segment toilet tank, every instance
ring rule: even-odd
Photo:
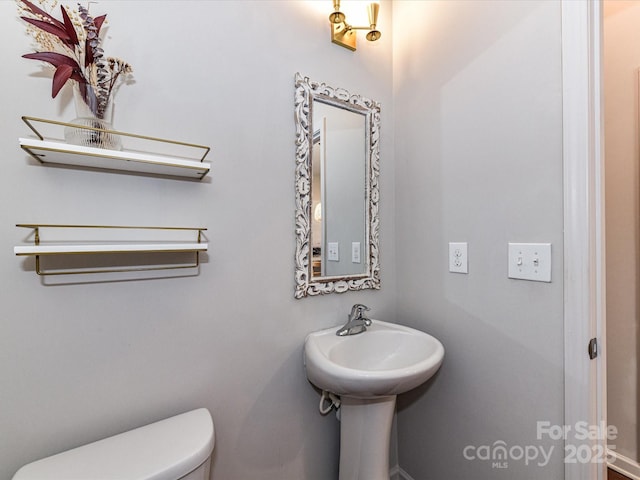
[[[24,466],[14,475],[13,480],[170,480],[209,480],[210,459],[215,440],[213,423],[209,410],[202,408],[179,415],[39,460]]]

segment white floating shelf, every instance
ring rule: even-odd
[[[19,224],[16,226],[32,229],[33,244],[14,246],[14,253],[18,256],[34,256],[36,260],[36,272],[41,275],[53,275],[83,273],[100,273],[114,271],[128,271],[185,268],[195,268],[199,266],[199,253],[208,251],[208,244],[204,239],[205,228],[174,227],[128,226],[68,225],[46,224]],[[41,268],[40,256],[65,255],[102,255],[119,253],[140,254],[152,253],[157,254],[187,254],[194,260],[186,264],[180,263],[176,266],[151,266],[126,268],[120,267],[116,269],[102,268],[98,270],[74,269],[52,271]]]
[[[113,170],[118,170],[161,175],[187,177],[201,179],[210,171],[210,163],[164,157],[155,155],[124,151],[117,151],[71,145],[62,143],[26,138],[19,138],[20,146],[40,162],[47,163]]]
[[[210,163],[203,161],[210,149],[206,146],[149,137],[122,132],[112,132],[142,145],[142,150],[112,150],[68,144],[59,139],[45,138],[33,124],[41,124],[46,126],[67,127],[73,124],[30,117],[22,117],[23,120],[39,138],[19,138],[20,147],[41,163],[57,164],[90,168],[125,171],[157,175],[202,179],[210,170]],[[146,146],[149,150],[162,148],[183,149],[198,152],[199,159],[148,152]]]
[[[77,254],[129,253],[136,253],[189,252],[207,251],[208,247],[208,243],[168,243],[146,244],[131,244],[123,243],[121,244],[77,244],[43,245],[15,246],[14,253],[19,256],[36,255]]]

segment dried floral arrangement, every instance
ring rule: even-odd
[[[119,81],[129,77],[133,68],[121,59],[105,56],[100,35],[101,30],[107,15],[92,17],[87,8],[79,4],[76,10],[60,4],[62,20],[58,20],[42,8],[47,8],[51,11],[58,5],[57,0],[37,0],[41,8],[27,0],[17,0],[20,18],[28,24],[27,33],[34,38],[38,48],[36,52],[23,55],[24,58],[43,61],[53,66],[55,70],[53,77],[52,94],[54,99],[68,80],[76,81],[82,98],[96,117],[102,118]]]

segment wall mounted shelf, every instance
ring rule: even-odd
[[[210,163],[204,161],[211,147],[170,140],[162,139],[117,131],[103,130],[68,123],[23,116],[22,119],[36,135],[37,138],[19,138],[20,147],[41,163],[47,163],[99,169],[127,171],[147,174],[202,179],[210,170]],[[72,127],[111,133],[125,137],[140,146],[141,150],[111,150],[67,144],[62,139],[41,133],[45,129],[51,129],[52,128]],[[166,151],[172,150],[172,156],[154,152],[158,150]],[[173,151],[180,151],[179,155],[174,155]],[[192,155],[183,157],[183,152]]]
[[[124,226],[37,224],[18,224],[15,226],[32,229],[33,245],[14,246],[14,253],[18,256],[34,256],[36,261],[36,272],[40,275],[58,275],[174,269],[181,268],[197,268],[200,263],[199,253],[207,251],[209,244],[203,240],[205,228],[175,227]],[[64,255],[148,254],[171,254],[192,254],[192,260],[187,263],[135,266],[108,268],[77,267],[48,270],[41,267],[41,256]]]

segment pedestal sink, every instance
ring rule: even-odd
[[[372,325],[364,332],[356,335],[336,336],[336,327],[314,332],[306,337],[304,349],[304,362],[308,380],[319,388],[339,396],[341,400],[340,471],[339,480],[389,480],[389,443],[396,396],[414,388],[428,380],[439,368],[444,356],[444,348],[438,340],[423,332],[408,327],[372,319]]]

